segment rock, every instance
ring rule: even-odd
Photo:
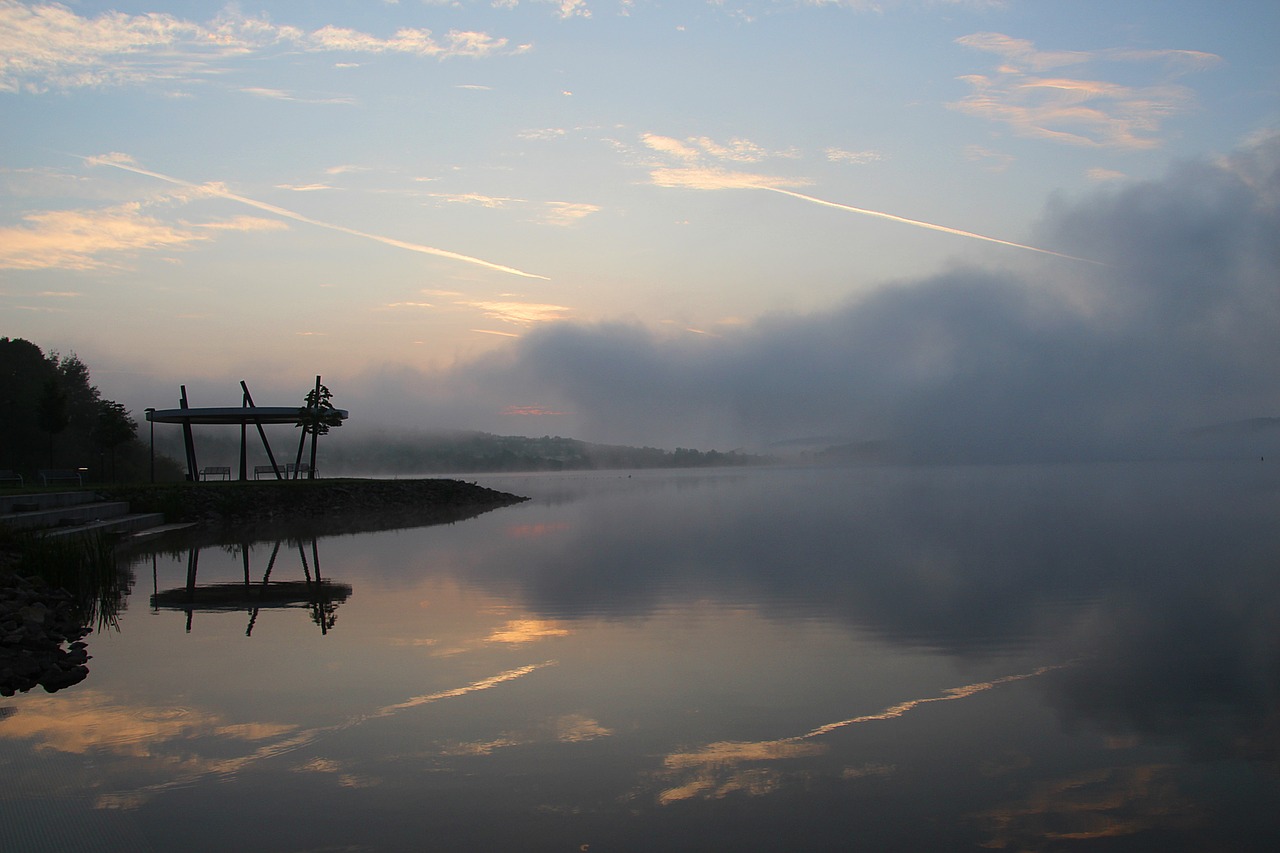
[[[78,683],[87,677],[88,669],[84,664],[90,657],[81,639],[89,633],[89,627],[80,624],[73,597],[63,590],[53,589],[37,578],[26,578],[11,574],[0,574],[0,695],[9,696],[40,686],[51,693]]]

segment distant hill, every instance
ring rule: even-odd
[[[323,476],[358,475],[426,474],[734,466],[766,464],[775,461],[773,457],[729,451],[657,448],[596,444],[554,435],[536,438],[463,431],[420,433],[346,433],[336,430],[320,442],[317,468]],[[200,465],[238,465],[239,435],[208,432],[195,436]],[[183,455],[180,432],[172,429],[163,439],[157,434],[157,448],[180,459]],[[292,460],[297,441],[283,438],[278,444],[273,436],[272,447],[277,457]],[[251,434],[249,442],[250,465],[267,463],[260,442]]]

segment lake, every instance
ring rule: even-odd
[[[1223,464],[634,471],[467,477],[532,500],[450,525],[252,543],[171,540],[131,558],[132,588],[116,621],[89,635],[90,677],[71,689],[0,699],[0,850],[389,851],[1194,850],[1280,850],[1280,468],[1256,462]]]

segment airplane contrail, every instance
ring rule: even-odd
[[[753,187],[766,190],[820,205],[915,226],[923,228],[998,244],[1067,259],[1105,266],[1102,262],[1027,245],[940,225],[907,218],[896,215],[829,201],[775,187],[758,184]]]
[[[199,190],[280,216],[307,224],[371,240],[398,248],[464,262],[523,277],[550,280],[547,276],[540,275],[455,252],[378,235],[339,225],[318,220],[281,207],[236,194],[215,185],[206,184],[200,185],[108,157],[80,157],[91,165],[105,165],[153,178],[173,184]]]

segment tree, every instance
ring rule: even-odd
[[[108,452],[110,460],[110,479],[115,480],[115,449],[120,445],[130,441],[136,437],[137,424],[130,416],[128,411],[122,404],[109,400],[99,400],[97,404],[97,415],[92,434],[95,443],[99,449]]]
[[[307,434],[312,437],[308,479],[313,479],[315,475],[317,444],[317,436],[327,434],[331,426],[341,426],[342,421],[338,411],[331,402],[332,395],[328,388],[321,383],[317,375],[315,387],[307,393],[304,399],[304,406],[299,409],[297,426],[302,428],[295,464],[295,479],[298,475]]]
[[[149,474],[150,462],[147,448],[133,435],[113,446],[107,438],[110,431],[100,433],[108,424],[100,422],[101,393],[90,381],[89,367],[74,354],[63,357],[56,352],[45,353],[39,346],[20,338],[0,337],[0,401],[4,414],[0,419],[0,468],[12,469],[33,478],[39,468],[80,466],[98,458],[101,452],[111,451],[114,476],[139,479]],[[163,477],[178,470],[167,456],[158,460]],[[111,418],[128,420],[128,413],[113,405]],[[97,472],[95,476],[105,478],[105,472]]]
[[[54,437],[65,429],[70,422],[67,397],[58,379],[50,377],[43,385],[38,404],[38,421],[40,429],[49,435],[48,444],[48,463],[51,469],[54,465]]]
[[[39,347],[25,339],[1,337],[0,342],[0,402],[5,414],[0,419],[0,467],[31,473],[45,464],[47,442],[43,437],[39,422],[39,403],[46,379],[55,378],[54,370]]]

